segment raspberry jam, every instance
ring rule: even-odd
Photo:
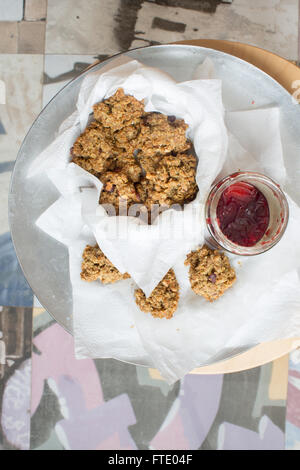
[[[231,241],[240,246],[250,247],[255,245],[264,235],[268,227],[270,218],[269,207],[268,203],[264,195],[254,185],[241,181],[232,184],[224,190],[218,202],[216,213],[219,227],[225,236]]]

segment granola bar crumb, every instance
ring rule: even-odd
[[[93,246],[87,245],[84,251],[82,256],[83,260],[82,264],[81,279],[85,281],[91,282],[96,280],[100,280],[103,284],[107,284],[112,283],[125,279],[130,278],[130,275],[127,273],[121,274],[117,268],[111,263],[101,250],[98,245]]]
[[[153,317],[171,319],[175,311],[176,311],[179,299],[179,286],[173,269],[170,269],[165,276],[156,287],[147,299],[142,289],[137,289],[135,292],[135,299],[138,306],[143,312],[150,313]]]
[[[236,279],[235,271],[231,266],[228,257],[223,253],[217,250],[213,250],[205,245],[203,247],[188,254],[185,261],[185,265],[190,266],[189,271],[189,275],[191,287],[195,293],[202,296],[207,300],[211,302],[214,301],[224,294],[225,291],[232,286]]]

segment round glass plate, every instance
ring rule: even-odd
[[[42,111],[33,124],[25,138],[18,154],[12,176],[9,197],[9,216],[11,232],[16,252],[25,276],[34,293],[43,307],[48,311],[59,324],[72,334],[72,291],[69,277],[68,254],[66,247],[50,237],[36,227],[35,222],[42,212],[59,197],[58,192],[47,178],[40,175],[30,179],[26,179],[27,170],[38,154],[52,142],[60,125],[75,109],[78,92],[83,79],[89,72],[99,70],[116,57],[112,57],[94,66],[66,85],[50,102]],[[224,105],[227,110],[239,110],[274,105],[280,107],[281,117],[281,131],[284,155],[293,158],[293,149],[300,148],[300,107],[296,106],[288,92],[267,74],[245,61],[219,51],[198,46],[174,45],[154,46],[128,51],[126,55],[147,65],[156,67],[168,73],[178,81],[185,81],[191,79],[196,68],[207,57],[211,58],[215,65],[217,75],[222,79]],[[252,344],[238,351],[222,351],[210,363],[228,359],[248,350],[256,345]],[[151,359],[148,363],[136,357],[135,364],[151,366]]]

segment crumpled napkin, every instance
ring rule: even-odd
[[[211,304],[195,294],[190,288],[187,267],[183,265],[186,254],[204,242],[203,206],[209,189],[215,179],[238,169],[259,171],[275,179],[284,187],[286,176],[279,129],[279,110],[273,107],[248,111],[224,113],[221,94],[221,81],[215,78],[205,79],[213,76],[213,64],[207,60],[196,72],[200,78],[179,84],[162,72],[125,59],[125,63],[104,71],[89,74],[83,82],[77,102],[77,110],[60,128],[57,139],[39,156],[30,169],[29,176],[44,170],[61,194],[60,198],[40,216],[36,224],[50,235],[68,246],[73,297],[73,318],[76,356],[80,358],[89,357],[109,357],[155,366],[169,383],[176,381],[193,368],[233,351],[265,341],[300,334],[300,289],[297,269],[300,262],[300,244],[298,238],[300,219],[300,209],[289,197],[290,219],[285,235],[278,245],[266,253],[255,257],[229,256],[237,273],[237,282],[222,298]],[[185,206],[183,213],[171,209],[161,214],[154,225],[146,226],[137,219],[129,217],[108,217],[98,201],[102,185],[97,179],[69,161],[69,149],[88,122],[92,104],[113,94],[118,87],[123,87],[125,92],[145,101],[147,111],[158,111],[182,118],[189,124],[188,137],[192,139],[198,159],[197,182],[200,189],[196,200]],[[171,320],[156,319],[140,311],[134,302],[134,289],[139,285],[148,296],[170,267],[174,268],[180,287],[180,299],[178,309]],[[129,272],[133,278],[108,286],[80,281],[81,254],[86,244],[92,244],[97,241],[103,251],[121,272]]]

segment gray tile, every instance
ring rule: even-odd
[[[0,79],[3,80],[6,86],[6,104],[0,104],[0,120],[5,131],[5,134],[0,136],[0,163],[15,160],[18,149],[27,131],[35,118],[41,110],[42,90],[43,55],[22,55],[4,54],[0,56]]]
[[[24,19],[27,21],[34,21],[41,20],[46,18],[47,10],[47,0],[25,0]]]
[[[22,20],[23,16],[23,0],[1,0],[0,11],[0,21],[18,21]]]
[[[219,4],[214,14],[175,7],[168,7],[155,4],[151,2],[144,2],[139,12],[135,30],[135,38],[130,47],[140,47],[142,39],[145,44],[154,42],[165,43],[191,39],[207,38],[240,41],[264,48],[290,59],[298,58],[298,0],[271,0],[263,3],[259,0],[236,0],[230,4]]]
[[[56,93],[71,80],[82,72],[91,64],[97,60],[96,56],[90,55],[66,55],[46,54],[45,57],[44,71],[43,88],[43,108],[49,102]]]
[[[52,0],[48,0],[46,38],[46,53],[63,54],[94,54],[103,53],[112,54],[118,51],[119,47],[114,32],[114,28],[116,23],[115,16],[120,5],[120,0],[113,0],[102,2],[98,0],[66,0],[62,1]]]
[[[45,45],[45,29],[46,27],[45,22],[41,21],[31,22],[26,21],[18,22],[18,53],[25,54],[43,54]]]
[[[0,54],[10,54],[17,53],[18,43],[18,22],[0,22],[0,35],[1,39],[0,44]]]

